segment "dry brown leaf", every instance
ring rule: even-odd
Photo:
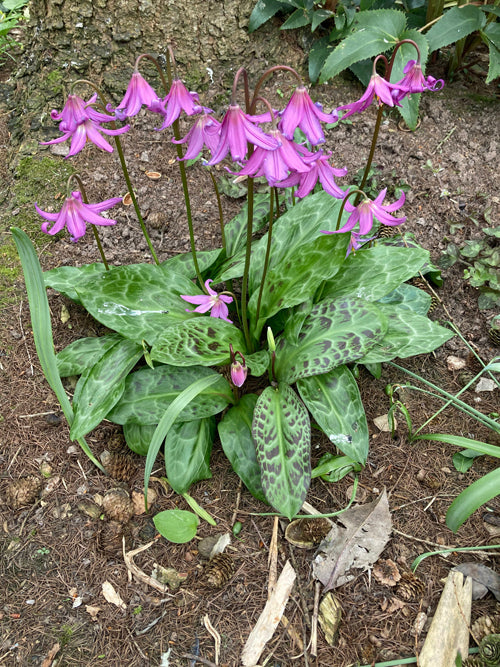
[[[124,610],[127,608],[125,603],[119,594],[110,582],[106,581],[102,585],[102,593],[105,599],[110,603]]]
[[[90,605],[86,605],[85,607],[86,611],[91,617],[92,621],[97,621],[97,617],[98,613],[102,610],[100,607]]]
[[[52,664],[55,657],[59,651],[61,647],[59,643],[55,643],[52,647],[47,655],[44,659],[42,663],[41,667],[50,667]]]
[[[352,580],[357,576],[352,570],[364,571],[378,559],[390,537],[392,525],[386,491],[385,489],[374,502],[353,507],[339,515],[335,524],[320,548],[321,552],[316,557],[313,562],[313,574],[324,586],[324,593]]]

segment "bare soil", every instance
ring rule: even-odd
[[[0,665],[33,665],[131,667],[161,664],[161,656],[170,650],[170,665],[192,665],[186,654],[198,654],[209,666],[216,661],[214,642],[203,621],[207,616],[221,637],[220,665],[237,666],[243,645],[266,603],[269,572],[268,559],[274,519],[256,514],[267,511],[239,483],[217,442],[211,460],[213,478],[193,486],[191,494],[217,520],[217,528],[200,523],[199,537],[230,531],[236,519],[244,526],[229,548],[236,569],[231,579],[217,590],[207,587],[197,539],[185,545],[170,544],[157,536],[150,515],[135,515],[124,530],[127,550],[153,542],[134,562],[149,575],[155,562],[188,575],[178,592],[163,594],[129,576],[122,552],[122,541],[102,515],[90,516],[83,505],[117,485],[140,492],[145,461],[137,457],[135,472],[127,484],[109,478],[96,469],[69,438],[68,427],[43,376],[33,344],[26,296],[15,258],[5,250],[3,266],[14,271],[4,280],[0,348],[0,492],[3,499],[11,482],[29,474],[43,479],[44,492],[34,503],[15,509],[0,503]],[[411,189],[404,209],[407,225],[436,262],[449,241],[459,243],[482,234],[485,210],[498,225],[498,88],[477,77],[460,75],[441,92],[423,97],[418,131],[405,132],[396,113],[386,116],[376,156],[378,186],[408,184]],[[290,558],[299,576],[285,612],[291,631],[280,625],[261,658],[261,664],[344,666],[410,657],[420,650],[450,567],[465,561],[481,561],[499,571],[495,551],[473,555],[457,552],[425,559],[417,571],[425,585],[423,592],[408,600],[367,572],[335,591],[343,616],[336,645],[330,648],[320,630],[316,659],[308,651],[314,595],[311,564],[314,552],[296,549],[287,545],[279,522],[278,569]],[[360,501],[369,503],[386,487],[394,526],[392,538],[382,556],[407,571],[416,555],[448,546],[467,547],[499,543],[483,519],[485,508],[478,510],[455,535],[445,526],[445,514],[453,498],[469,484],[496,466],[494,460],[481,456],[466,475],[455,471],[451,458],[456,448],[435,442],[409,443],[403,418],[394,437],[375,428],[373,418],[388,412],[387,384],[405,384],[408,376],[386,365],[380,381],[361,370],[360,386],[371,431],[371,448],[367,465],[360,475]],[[141,113],[123,143],[154,246],[162,259],[190,249],[174,150],[166,134],[153,132],[156,119]],[[7,109],[0,116],[0,167],[3,184],[2,242],[9,244],[9,226],[27,220],[44,268],[100,261],[91,233],[74,245],[66,235],[54,239],[35,233],[38,223],[31,204],[19,198],[20,157],[6,131]],[[445,280],[432,319],[454,322],[475,352],[486,362],[500,353],[488,337],[489,323],[495,312],[478,310],[477,293],[462,277],[463,265],[442,272]],[[401,361],[402,365],[453,393],[462,389],[464,373],[447,369],[448,355],[463,357],[469,375],[481,368],[468,347],[456,336],[435,353]],[[116,157],[88,147],[70,163],[80,172],[93,202],[126,192]],[[375,115],[375,108],[330,132],[328,139],[337,166],[347,166],[351,174],[361,167],[368,152]],[[207,173],[196,164],[189,171],[198,249],[218,246],[218,207]],[[103,228],[104,247],[112,264],[151,260],[131,208],[120,207],[117,227]],[[77,306],[50,290],[56,351],[82,336],[101,332],[101,326]],[[452,433],[500,444],[492,432],[450,407],[429,425],[428,431]],[[334,511],[347,505],[352,477],[333,485],[314,479],[307,500],[323,513]],[[356,82],[347,80],[312,91],[329,109],[361,95]],[[416,427],[430,417],[442,404],[421,392],[405,391],[403,400]],[[461,398],[486,414],[499,411],[499,393],[467,391]],[[96,455],[105,450],[117,427],[105,423],[89,435],[88,441]],[[182,499],[153,482],[158,496],[151,513],[176,507],[188,509]],[[498,612],[498,605],[491,595],[473,602],[472,618]],[[125,603],[124,610],[107,602],[101,593],[104,581],[110,581]],[[236,213],[243,200],[224,197],[223,206],[227,221]],[[41,208],[56,207],[52,192],[42,190],[35,195]],[[31,164],[47,156],[57,159],[57,149],[35,147]],[[328,449],[328,443],[318,437],[313,444],[314,462]],[[276,85],[287,99],[293,84],[281,75]],[[429,617],[424,629],[416,633],[414,625],[420,611]],[[490,515],[500,516],[500,499],[489,502]],[[160,171],[160,180],[147,179],[146,171]],[[62,308],[69,310],[69,320],[61,321]]]

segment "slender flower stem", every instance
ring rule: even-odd
[[[109,266],[105,256],[104,252],[97,229],[95,225],[91,224],[92,230],[106,271],[109,271]],[[81,179],[78,174],[73,174],[68,178],[67,185],[67,189],[69,190],[71,180],[74,179],[78,182],[80,190],[82,194],[83,203],[87,204],[89,203],[83,183]]]
[[[227,256],[227,250],[225,234],[224,223],[224,219],[221,199],[220,194],[218,187],[217,182],[213,174],[211,169],[209,167],[208,171],[211,178],[217,200],[219,215],[220,230],[221,234],[221,239],[222,247],[224,252],[224,256]]]
[[[196,250],[190,198],[185,164],[183,160],[183,153],[182,144],[176,143],[176,150],[178,158],[178,162],[184,196],[190,243],[190,247],[195,271],[201,289],[208,294],[200,270]],[[155,64],[159,72],[165,92],[167,95],[172,84],[172,67],[175,75],[176,67],[175,59],[172,48],[169,46],[167,52],[166,66],[167,68],[167,82],[158,63],[154,58],[150,58]],[[172,127],[175,138],[178,142],[181,138],[178,119],[172,123]]]
[[[145,239],[155,262],[158,266],[159,262],[156,253],[152,244],[148,233],[136,198],[127,167],[120,139],[117,134],[114,138],[122,169],[122,170],[131,199]],[[108,101],[101,90],[90,81],[83,79],[81,79],[74,82],[71,86],[70,90],[72,91],[77,84],[83,83],[89,85],[99,96],[105,109]],[[110,122],[112,129],[116,129],[116,122]]]
[[[365,168],[362,180],[360,184],[360,190],[363,190],[370,172],[371,167],[376,147],[381,124],[383,115],[384,106],[385,105],[381,104],[378,109],[376,121],[371,144],[370,151]],[[359,194],[355,201],[356,206],[359,202],[360,196]]]
[[[344,212],[345,205],[351,195],[356,194],[358,195],[356,202],[358,201],[361,195],[367,196],[361,188],[353,189],[349,191],[342,201],[341,207],[338,216],[336,226],[336,230],[337,232],[340,228],[341,221],[343,212]]]
[[[259,94],[261,88],[264,83],[274,72],[281,71],[287,71],[291,73],[297,79],[299,87],[303,85],[302,79],[295,69],[289,66],[281,65],[277,65],[270,68],[263,73],[257,82],[254,91],[254,96],[252,102],[253,107],[253,103]]]
[[[243,331],[248,350],[251,354],[254,351],[253,342],[250,336],[247,315],[247,297],[248,285],[249,269],[251,253],[251,246],[253,230],[253,219],[254,197],[253,178],[248,178],[248,192],[247,205],[248,207],[246,245],[244,272],[242,280],[241,305],[241,315]]]
[[[272,233],[274,214],[274,198],[276,194],[276,188],[272,187],[270,191],[269,226],[268,231],[268,236],[265,256],[262,276],[261,278],[255,318],[257,328],[260,314],[261,302],[269,263],[272,238]]]

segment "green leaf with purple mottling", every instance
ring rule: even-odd
[[[300,509],[306,497],[311,477],[310,454],[310,422],[307,410],[297,395],[287,383],[280,383],[278,387],[267,387],[258,398],[254,411],[252,426],[252,435],[256,446],[257,458],[261,471],[261,483],[266,498],[275,509],[291,519]]]

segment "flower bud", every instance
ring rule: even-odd
[[[234,361],[231,365],[231,379],[233,383],[237,387],[241,387],[244,383],[246,379],[248,371],[246,364],[238,361]]]
[[[267,329],[267,339],[269,350],[270,352],[274,352],[276,350],[276,346],[275,341],[272,330],[269,326]]]

